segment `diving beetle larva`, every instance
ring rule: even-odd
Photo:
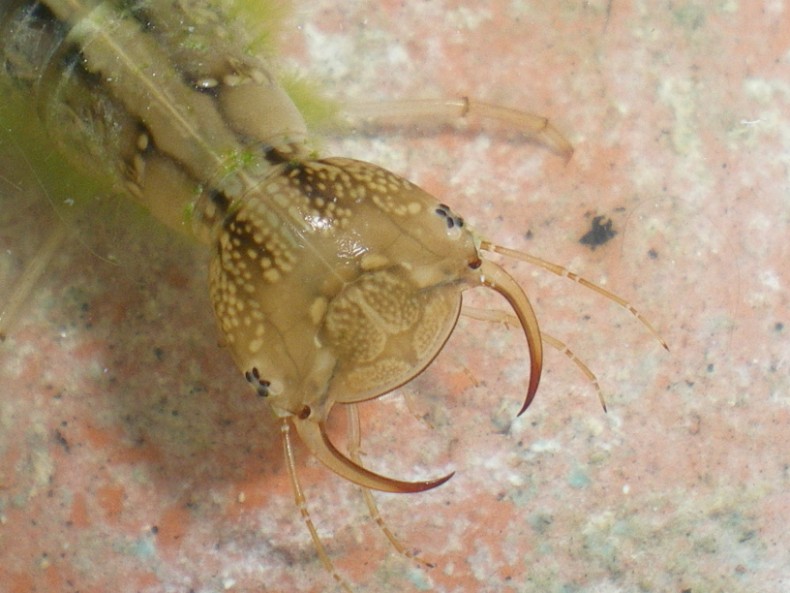
[[[524,331],[530,354],[530,377],[519,415],[527,409],[538,390],[543,362],[542,341],[558,346],[575,359],[563,345],[540,331],[535,314],[522,288],[505,270],[485,256],[493,252],[527,261],[596,290],[624,307],[656,333],[632,305],[555,264],[494,245],[476,235],[453,210],[402,177],[367,162],[337,157],[317,158],[308,144],[308,130],[302,116],[241,24],[229,16],[231,3],[218,0],[185,0],[173,3],[139,0],[117,3],[106,0],[17,0],[0,3],[0,54],[7,93],[31,99],[52,140],[82,169],[102,175],[114,189],[136,200],[166,225],[196,237],[213,250],[208,283],[220,333],[242,375],[280,421],[283,448],[295,498],[322,563],[345,590],[351,589],[334,567],[311,520],[297,475],[291,439],[292,428],[314,456],[337,474],[367,489],[401,493],[425,491],[445,483],[453,474],[413,483],[378,474],[364,467],[353,447],[347,456],[329,438],[325,425],[335,403],[349,406],[351,433],[359,433],[355,404],[387,393],[418,376],[444,347],[461,311],[461,295],[466,289],[483,286],[503,295],[515,314],[471,312],[471,316],[514,322]],[[386,107],[360,106],[368,114],[444,119],[471,115],[498,120],[542,141],[567,158],[573,150],[560,133],[544,118],[466,99],[443,101],[405,102]],[[406,553],[385,527],[393,546]]]

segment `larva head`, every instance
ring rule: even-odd
[[[536,323],[522,290],[497,266],[480,258],[473,236],[448,208],[410,182],[376,166],[353,160],[336,158],[283,164],[232,207],[218,234],[211,270],[211,294],[220,328],[239,366],[261,395],[267,396],[276,415],[294,418],[297,429],[314,454],[340,474],[369,487],[402,491],[407,483],[375,481],[332,448],[322,429],[333,403],[349,403],[377,397],[414,378],[435,358],[455,325],[465,287],[487,285],[507,296],[528,332],[534,365],[529,400],[537,386],[535,343],[540,346]]]

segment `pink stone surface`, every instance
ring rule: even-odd
[[[383,517],[402,540],[437,564],[428,570],[396,554],[367,515],[359,490],[333,475],[298,447],[298,463],[314,520],[337,568],[357,591],[518,592],[790,591],[790,361],[788,289],[790,278],[790,12],[784,2],[655,3],[515,1],[469,2],[312,2],[296,9],[286,34],[286,60],[339,99],[472,97],[548,115],[576,146],[570,163],[542,147],[498,133],[398,130],[322,140],[322,151],[375,161],[409,177],[451,205],[488,239],[569,266],[628,299],[652,321],[672,350],[667,354],[638,322],[616,306],[582,287],[522,264],[510,267],[529,293],[545,331],[566,342],[596,373],[607,397],[608,415],[599,410],[594,389],[564,355],[548,349],[543,385],[532,407],[516,420],[528,374],[523,337],[498,325],[462,319],[447,348],[430,370],[398,393],[363,406],[366,464],[404,479],[458,473],[443,487],[420,495],[376,495]],[[200,250],[111,208],[61,248],[0,346],[0,591],[12,593],[332,591],[334,584],[323,569],[292,501],[276,424],[218,345],[205,284],[205,257]],[[0,300],[6,297],[49,230],[34,183],[17,170],[0,169]],[[618,235],[594,251],[578,243],[596,214],[611,218]],[[6,142],[0,156],[10,163],[14,148]]]

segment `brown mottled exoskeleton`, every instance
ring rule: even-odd
[[[383,395],[419,375],[440,351],[457,322],[464,290],[482,286],[497,291],[508,301],[529,345],[530,377],[520,414],[529,406],[540,386],[543,339],[568,351],[553,338],[542,336],[534,312],[522,288],[484,253],[494,251],[524,259],[589,286],[593,285],[553,264],[500,248],[477,237],[458,214],[406,179],[370,163],[343,158],[315,158],[307,144],[307,128],[297,108],[276,81],[270,66],[253,52],[243,28],[223,15],[227,2],[203,0],[176,3],[126,2],[122,11],[114,3],[91,0],[6,1],[0,8],[0,55],[9,92],[34,97],[41,118],[55,139],[89,171],[98,167],[114,184],[170,226],[194,234],[211,248],[210,291],[220,331],[241,373],[280,419],[286,458],[296,497],[321,558],[337,580],[347,587],[331,565],[307,512],[297,478],[290,437],[291,426],[311,452],[335,473],[364,487],[388,492],[418,492],[443,484],[452,474],[429,481],[408,482],[374,473],[333,446],[324,427],[336,403],[351,405]],[[471,114],[497,120],[537,138],[568,158],[573,149],[544,118],[464,99],[405,103],[381,108],[380,113],[440,119]],[[593,287],[640,317],[630,305],[598,287]]]

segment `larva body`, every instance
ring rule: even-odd
[[[167,225],[193,235],[211,248],[210,290],[220,332],[242,374],[282,422],[283,440],[296,496],[322,559],[335,575],[305,509],[290,450],[289,430],[293,426],[310,451],[334,472],[364,487],[393,492],[415,492],[439,485],[451,476],[423,482],[407,482],[376,474],[335,448],[324,429],[333,406],[373,399],[411,380],[433,360],[456,325],[463,290],[478,286],[493,288],[509,301],[526,336],[530,352],[531,374],[522,413],[533,399],[540,380],[542,348],[538,324],[524,292],[503,269],[483,257],[495,247],[478,239],[448,207],[406,180],[372,164],[341,158],[315,158],[307,144],[307,129],[296,107],[278,84],[271,66],[252,50],[252,41],[223,12],[223,3],[203,0],[175,3],[143,1],[121,3],[83,0],[47,0],[39,2],[5,1],[0,12],[0,54],[4,75],[15,93],[31,97],[53,140],[82,167],[108,179],[112,187],[136,200]]]
[[[474,237],[448,208],[409,182],[374,165],[346,159],[311,159],[305,144],[307,128],[263,61],[245,55],[243,38],[236,46],[220,43],[220,55],[208,44],[212,38],[229,38],[217,4],[195,1],[181,15],[141,1],[120,12],[112,4],[63,1],[22,4],[7,17],[3,51],[7,75],[40,103],[44,121],[57,130],[62,145],[78,146],[84,158],[106,164],[106,173],[147,208],[176,229],[186,224],[215,251],[210,274],[211,293],[221,332],[243,373],[261,395],[268,397],[276,416],[291,419],[312,451],[337,472],[366,486],[393,491],[423,489],[436,483],[407,484],[376,476],[344,458],[327,440],[322,428],[334,403],[354,403],[386,393],[421,372],[442,347],[458,316],[462,289],[488,283],[517,303],[534,357],[529,400],[538,386],[541,354],[537,325],[522,290],[499,268],[480,259]]]

